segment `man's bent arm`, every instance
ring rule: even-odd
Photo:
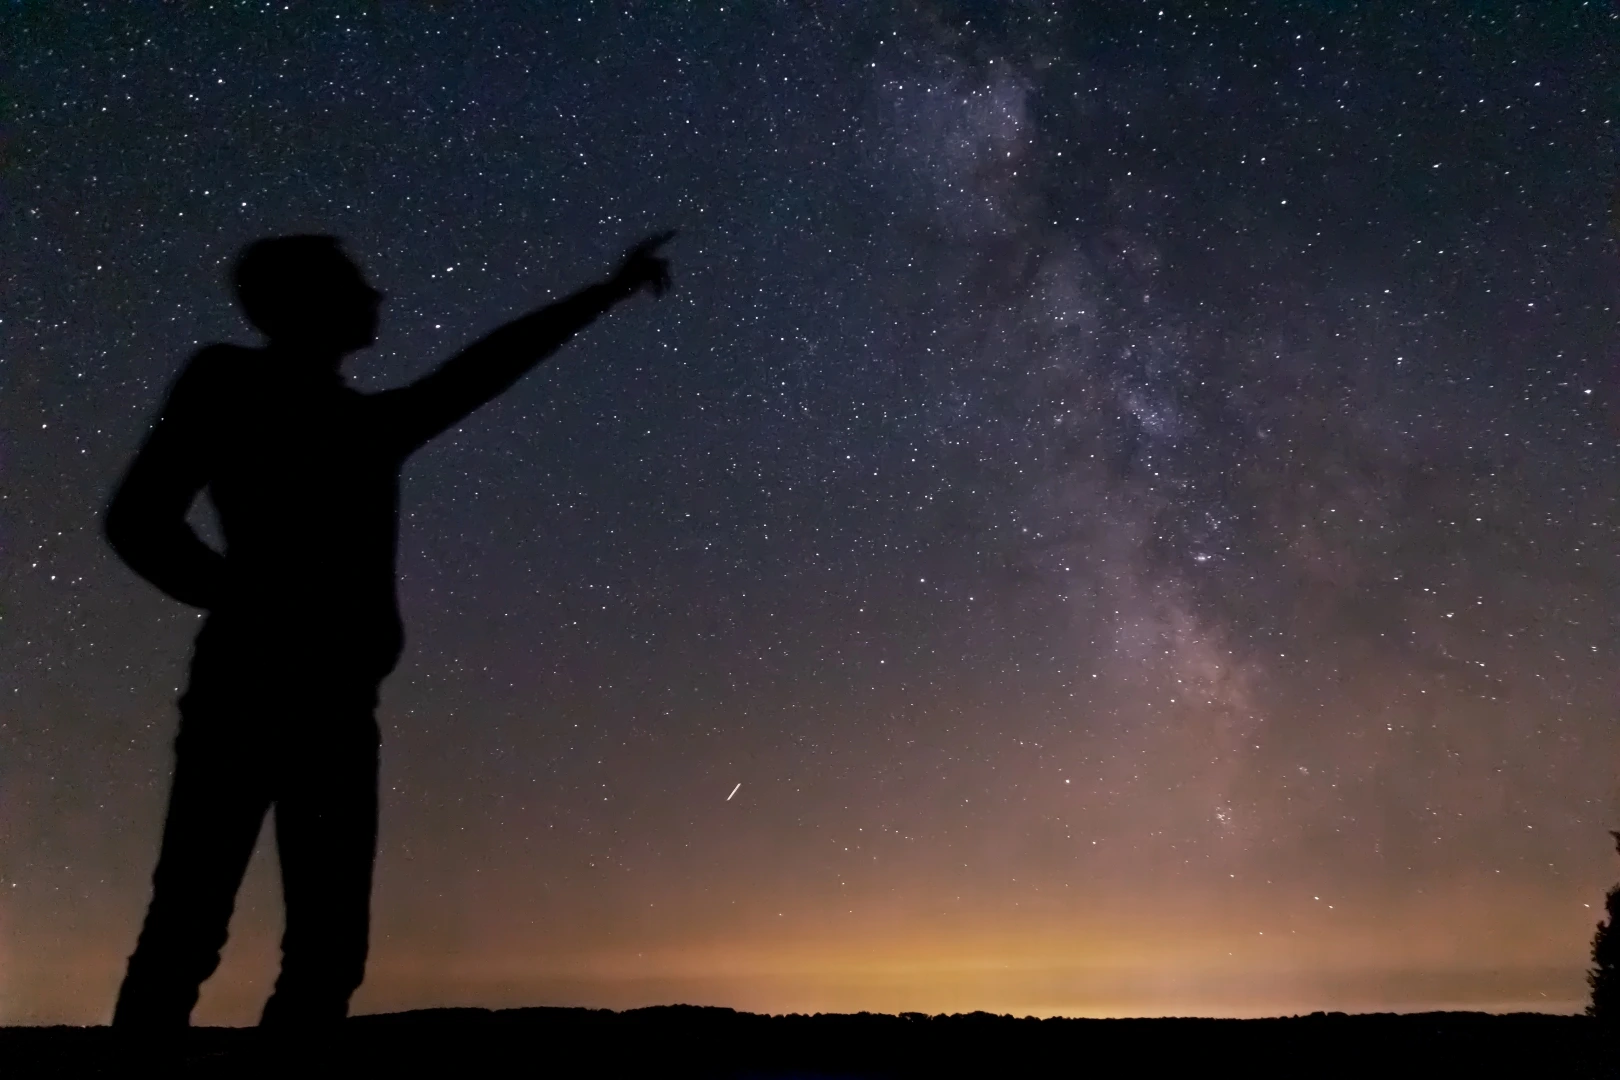
[[[206,482],[206,449],[200,436],[209,403],[201,392],[201,357],[182,374],[154,428],[134,460],[111,501],[104,518],[104,533],[116,553],[132,570],[171,597],[194,607],[211,608],[218,604],[224,585],[225,557],[205,544],[185,519],[191,503]]]
[[[575,334],[634,291],[636,286],[616,277],[588,286],[565,298],[505,324],[461,351],[427,376],[405,387],[375,395],[392,412],[392,425],[408,449],[415,449],[497,396],[554,353]]]

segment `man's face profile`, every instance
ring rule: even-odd
[[[368,283],[358,267],[332,238],[321,236],[292,236],[259,241],[249,246],[238,261],[235,276],[237,295],[250,322],[267,336],[274,345],[302,350],[333,360],[374,343],[383,294]]]

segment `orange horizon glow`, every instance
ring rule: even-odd
[[[1484,908],[1453,897],[1415,900],[1401,912],[1299,919],[1271,935],[1248,930],[1239,903],[1199,927],[1188,912],[1119,911],[1071,920],[1051,911],[990,920],[986,916],[873,916],[836,929],[814,911],[783,912],[777,926],[741,919],[729,935],[692,927],[684,937],[673,927],[620,928],[606,940],[573,941],[556,927],[522,933],[513,918],[489,917],[481,937],[457,950],[378,934],[367,980],[354,1001],[355,1014],[450,1006],[497,1008],[576,1006],[621,1009],[676,1003],[723,1006],[756,1013],[989,1013],[1044,1017],[1204,1016],[1246,1018],[1314,1012],[1528,1011],[1573,1013],[1585,1007],[1584,958],[1591,909],[1569,917],[1538,916],[1553,898],[1523,892]],[[110,953],[58,957],[53,973],[42,957],[8,956],[0,992],[0,1024],[104,1024],[123,957]],[[265,895],[246,908],[219,972],[204,988],[195,1023],[230,1026],[253,1024],[275,971],[277,931]]]

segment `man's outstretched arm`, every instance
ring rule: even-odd
[[[172,598],[194,607],[213,608],[223,591],[224,557],[203,542],[185,519],[192,502],[207,480],[207,449],[203,436],[213,395],[206,389],[214,364],[206,353],[193,360],[177,381],[158,420],[117,489],[103,520],[105,535],[116,553],[131,569]]]
[[[498,396],[611,307],[644,288],[660,296],[669,286],[668,261],[656,253],[674,234],[670,232],[651,236],[630,250],[617,274],[504,325],[462,350],[430,374],[408,386],[375,396],[391,412],[391,426],[411,450],[448,428],[485,403]]]

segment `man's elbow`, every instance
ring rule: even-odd
[[[102,534],[113,550],[128,564],[138,559],[138,553],[142,546],[142,538],[145,533],[143,515],[126,500],[115,496],[102,516]]]

